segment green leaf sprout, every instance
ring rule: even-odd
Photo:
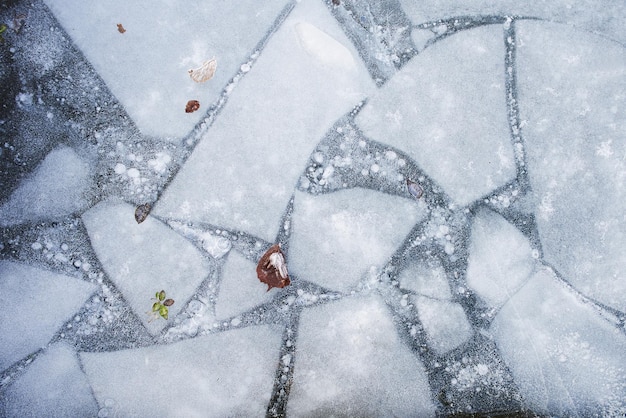
[[[160,317],[166,320],[168,319],[169,311],[168,307],[174,304],[174,299],[166,299],[166,292],[163,290],[156,292],[153,300],[157,300],[152,304],[152,311],[147,313],[154,318]]]

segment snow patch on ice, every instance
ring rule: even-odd
[[[348,71],[356,69],[356,64],[352,55],[348,49],[331,36],[308,22],[303,22],[295,25],[295,29],[302,46],[306,52],[325,64],[333,67],[337,70],[344,71]]]

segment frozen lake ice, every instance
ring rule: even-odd
[[[626,91],[626,8],[622,2],[525,2],[370,0],[289,0],[174,3],[166,0],[144,1],[14,0],[0,4],[0,417],[47,416],[114,417],[333,416],[580,416],[626,416]],[[279,243],[291,284],[270,289],[257,278],[257,263],[272,245]],[[196,83],[187,72],[213,59],[218,66],[210,79]],[[188,102],[196,100],[200,108],[188,113]]]

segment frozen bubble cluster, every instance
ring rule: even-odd
[[[598,7],[589,2],[443,1],[377,0],[286,0],[178,3],[164,0],[110,1],[98,5],[78,0],[15,0],[0,6],[0,416],[112,417],[513,416],[626,416],[626,60],[626,8],[618,1]],[[261,283],[256,271],[276,280]]]

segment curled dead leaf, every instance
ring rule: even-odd
[[[15,33],[19,33],[25,22],[27,16],[24,14],[19,14],[14,17],[12,23],[11,27],[14,31]]]
[[[122,24],[120,23],[121,24],[117,24],[118,31],[123,34],[123,33],[127,32],[126,31]]]
[[[205,82],[211,79],[214,75],[216,71],[217,65],[216,59],[214,58],[204,62],[201,67],[194,69],[187,70],[193,81],[200,83]]]
[[[148,216],[151,210],[151,206],[149,203],[148,203],[137,206],[135,212],[135,218],[137,223],[139,224],[143,222]]]
[[[275,244],[267,250],[260,260],[256,269],[257,275],[260,281],[268,285],[268,292],[272,287],[282,288],[290,284],[290,279],[288,273],[284,255],[281,250],[279,244]]]
[[[186,105],[185,111],[186,113],[190,113],[194,112],[200,108],[200,103],[196,100],[189,100]]]
[[[407,188],[410,194],[417,199],[421,198],[421,195],[422,197],[424,191],[422,187],[417,183],[411,180],[407,179],[406,180]]]
[[[163,300],[163,305],[168,307],[173,305],[175,301],[172,299],[169,298],[164,301]]]

